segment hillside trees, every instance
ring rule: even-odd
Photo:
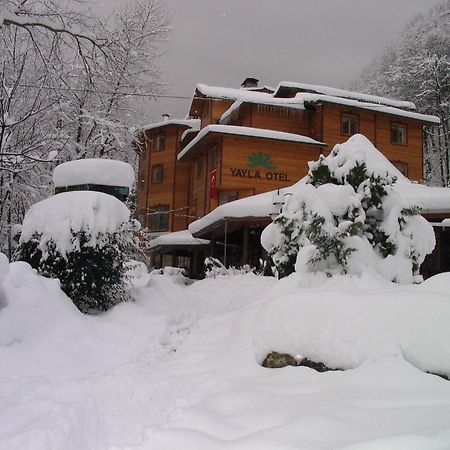
[[[374,61],[364,72],[356,88],[370,93],[414,101],[420,112],[439,116],[441,120],[441,126],[427,129],[425,133],[424,147],[425,169],[425,178],[428,183],[450,186],[450,159],[449,152],[450,126],[449,122],[450,112],[450,0],[444,0],[425,15],[420,15],[410,22],[393,45],[387,49],[382,57]]]
[[[137,96],[138,92],[158,93],[161,89],[157,60],[159,44],[166,38],[168,29],[167,16],[158,1],[142,2],[137,0],[106,18],[97,17],[83,2],[69,2],[46,0],[0,0],[0,250],[12,255],[14,224],[21,223],[26,210],[32,204],[51,193],[51,174],[55,160],[62,161],[90,157],[107,157],[130,161],[134,156],[129,149],[132,136],[130,128],[136,124],[139,104],[148,99]]]

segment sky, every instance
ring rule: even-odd
[[[261,84],[276,87],[280,81],[293,81],[345,88],[358,78],[362,70],[389,45],[394,42],[405,25],[417,14],[425,12],[440,0],[278,0],[160,0],[170,15],[172,30],[159,62],[162,72],[162,79],[167,85],[167,95],[192,97],[197,82],[217,86],[238,87],[247,76],[258,78]],[[142,121],[157,120],[165,113],[180,119],[186,115],[190,103],[188,99],[161,99],[156,101],[150,100],[147,117]],[[97,0],[101,11],[107,13],[115,6],[123,4],[125,0]]]

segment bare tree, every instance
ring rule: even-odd
[[[135,157],[130,148],[132,136],[130,128],[136,124],[139,111],[135,106],[144,100],[138,96],[141,91],[157,93],[161,87],[158,79],[159,71],[156,61],[159,45],[168,35],[168,18],[158,1],[134,2],[122,11],[117,11],[108,18],[98,18],[79,1],[72,10],[65,2],[46,0],[0,0],[0,44],[0,251],[7,251],[10,257],[14,246],[13,231],[16,225],[21,223],[25,211],[33,203],[50,194],[52,189],[51,175],[55,162],[88,157],[109,157],[130,161]]]

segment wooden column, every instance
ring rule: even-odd
[[[245,225],[243,231],[243,246],[242,261],[242,265],[250,264],[249,263],[249,251],[248,253],[249,247],[249,229],[248,225]]]
[[[171,263],[172,267],[175,267],[176,265],[176,251],[173,251],[172,254],[172,259]]]

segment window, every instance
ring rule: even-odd
[[[217,168],[218,158],[218,146],[219,145],[215,144],[211,147],[210,152],[210,169],[211,171]]]
[[[154,147],[155,151],[161,151],[165,149],[165,133],[160,133],[155,136],[155,143]]]
[[[161,183],[163,182],[164,174],[164,166],[160,164],[152,166],[152,183],[157,184]]]
[[[228,203],[234,201],[238,199],[238,192],[236,191],[222,191],[224,192],[220,192],[219,199],[219,205],[224,205],[222,204]]]
[[[401,124],[392,122],[391,125],[391,143],[394,144],[403,145],[407,145],[407,132],[406,125]]]
[[[358,116],[353,114],[342,113],[341,118],[341,134],[350,136],[355,134],[358,133]]]
[[[408,165],[406,162],[400,161],[391,161],[391,162],[403,175],[407,177],[408,175]]]
[[[169,213],[168,215],[169,208],[166,204],[161,206],[154,207],[150,209],[150,231],[167,231],[169,223]]]
[[[197,178],[201,178],[203,175],[203,157],[202,157],[198,159],[196,165],[196,174]]]

